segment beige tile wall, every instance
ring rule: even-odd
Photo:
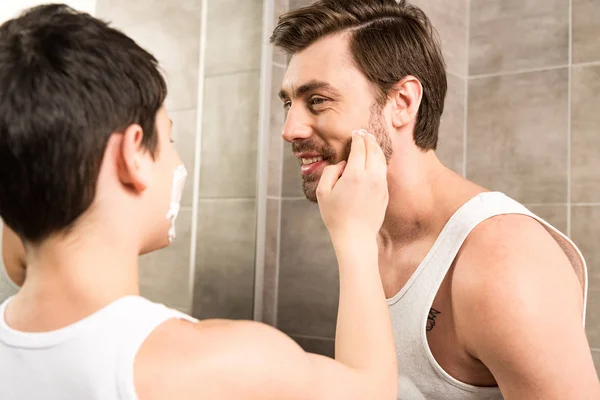
[[[174,123],[174,140],[189,173],[178,223],[178,239],[171,247],[141,258],[141,282],[142,294],[152,299],[183,310],[201,318],[252,318],[254,279],[255,223],[258,109],[263,0],[207,0],[206,46],[203,109],[198,111],[199,60],[202,0],[149,1],[133,0],[125,2],[113,0],[99,0],[97,13],[101,18],[110,20],[158,58],[168,79],[169,93],[166,104]],[[196,153],[196,126],[199,113],[203,116],[200,154]],[[193,248],[196,252],[194,291],[190,293],[190,259]],[[200,180],[194,181],[194,166],[200,156]],[[193,221],[197,228],[196,242],[192,243]],[[197,222],[192,220],[195,205],[198,210]],[[196,205],[193,195],[196,185],[199,193]]]
[[[130,0],[126,2],[113,0],[98,0],[96,14],[99,18],[113,22],[113,26],[117,27],[157,57],[165,73],[170,91],[165,104],[173,121],[173,135],[177,149],[191,176],[193,172],[195,160],[196,121],[197,115],[197,95],[199,63],[201,7],[201,0],[176,0],[168,2],[156,0]],[[188,178],[182,201],[182,209],[177,221],[178,237],[171,247],[140,258],[140,281],[142,295],[186,312],[190,312],[189,273],[193,196],[194,181]]]
[[[502,190],[521,201],[573,238],[587,259],[590,278],[587,325],[588,337],[593,348],[600,348],[600,236],[600,163],[597,155],[600,151],[598,130],[600,101],[597,95],[600,84],[600,48],[597,36],[600,31],[600,2],[593,0],[552,0],[520,1],[490,0],[486,1],[471,1],[470,16],[468,135],[467,142],[467,177],[490,187]],[[597,365],[600,372],[599,357],[595,351]]]
[[[199,201],[198,232],[196,243],[195,281],[193,299],[193,315],[200,318],[252,319],[254,295],[257,143],[259,120],[259,94],[263,4],[263,0],[208,0],[206,67],[202,135]]]

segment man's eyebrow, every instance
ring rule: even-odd
[[[314,80],[306,83],[300,86],[296,89],[294,94],[294,98],[298,98],[303,96],[307,93],[317,90],[321,90],[325,89],[335,96],[339,96],[339,92],[332,86],[328,82]],[[290,97],[286,90],[282,89],[279,93],[279,97],[282,99],[289,99]]]

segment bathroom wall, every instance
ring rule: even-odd
[[[259,121],[259,94],[261,63],[263,7],[263,0],[208,0],[207,34],[202,143],[198,210],[198,231],[196,243],[195,284],[193,307],[194,317],[209,318],[253,319],[256,223],[257,145]]]
[[[157,57],[166,73],[169,86],[169,95],[166,103],[173,122],[175,144],[188,170],[188,178],[177,225],[178,237],[171,247],[142,257],[140,269],[142,295],[192,314],[199,318],[219,318],[252,319],[254,280],[257,135],[258,131],[258,102],[263,0],[206,0],[206,28],[202,31],[201,20],[202,0],[136,1],[98,0],[98,16],[111,20]]]
[[[600,2],[596,0],[572,0],[572,39],[570,49],[572,56],[569,70],[571,74],[570,87],[569,149],[569,169],[568,178],[569,182],[568,203],[571,236],[580,247],[587,259],[590,279],[590,286],[587,319],[587,332],[590,343],[593,348],[597,370],[600,374],[600,160],[598,156],[600,148],[600,136],[597,131],[600,124],[600,95],[600,39]]]
[[[287,333],[308,351],[333,356],[335,320],[337,309],[337,267],[327,233],[320,219],[318,208],[305,200],[301,190],[298,164],[291,154],[289,144],[283,142],[281,135],[286,114],[278,95],[289,57],[276,49],[273,54],[271,69],[271,100],[268,159],[267,193],[263,303],[263,321],[277,327]],[[297,8],[302,5],[297,1],[275,0],[275,18],[288,10]]]
[[[13,0],[0,3],[0,24],[1,24],[8,20],[17,16],[21,11],[31,7],[52,2],[50,1],[28,0]],[[0,219],[0,302],[16,293],[18,289],[8,278],[5,274],[5,270],[1,256],[2,236],[2,222]],[[65,0],[61,2],[78,10],[90,13],[94,16],[97,0]]]
[[[156,56],[166,76],[169,91],[166,103],[167,109],[173,122],[173,136],[176,147],[188,171],[188,178],[181,204],[182,208],[177,221],[177,238],[171,247],[140,257],[140,276],[141,294],[151,299],[186,312],[191,312],[190,269],[191,241],[193,226],[193,203],[194,183],[195,147],[197,134],[196,123],[198,112],[199,59],[201,26],[201,0],[173,0],[168,2],[157,0],[131,0],[127,1],[111,0],[98,0],[96,16],[108,21],[131,37],[140,45]]]
[[[524,2],[517,0],[458,0],[450,2],[439,0],[414,0],[431,19],[440,36],[447,67],[449,89],[440,132],[439,157],[447,165],[471,180],[514,197],[574,239],[581,248],[589,263],[590,283],[587,333],[596,358],[600,363],[600,226],[600,139],[596,132],[599,123],[600,57],[600,2],[593,0],[535,0]],[[288,58],[276,54],[273,61],[273,96],[271,112],[271,136],[265,274],[264,305],[266,321],[293,335],[306,349],[332,355],[338,292],[337,269],[332,248],[316,207],[305,200],[301,191],[297,162],[292,156],[288,144],[281,144],[280,136],[285,116],[276,95]],[[276,0],[277,13],[309,4],[311,0]]]
[[[507,193],[517,199],[571,237],[580,247],[588,263],[590,285],[587,318],[587,334],[592,348],[600,348],[600,164],[597,154],[600,148],[598,133],[600,99],[597,94],[600,87],[600,2],[593,0],[540,0],[524,2],[517,0],[470,1],[469,42],[468,48],[469,70],[466,152],[467,177],[481,184]],[[598,363],[600,350],[593,350]]]

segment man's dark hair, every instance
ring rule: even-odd
[[[166,83],[158,68],[157,60],[128,37],[104,22],[60,4],[52,4],[32,8],[0,26],[0,217],[24,240],[36,243],[55,233],[69,229],[93,203],[101,164],[109,138],[114,132],[122,132],[131,124],[139,124],[144,131],[142,145],[154,157],[159,140],[155,128],[156,114],[163,104],[167,93]]]
[[[447,89],[445,66],[441,52],[438,38],[427,16],[418,8],[402,0],[398,2],[394,0],[321,0],[281,16],[271,38],[272,43],[290,54],[302,51],[320,39],[333,34],[347,32],[351,34],[349,47],[356,66],[379,91],[377,102],[379,106],[384,105],[395,85],[403,78],[409,75],[415,76],[423,85],[423,97],[414,133],[415,144],[424,150],[437,148],[439,126]]]

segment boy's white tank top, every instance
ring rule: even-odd
[[[11,299],[6,300],[0,307],[0,400],[137,400],[133,368],[136,355],[143,342],[158,326],[170,319],[182,319],[197,323],[194,318],[138,296],[129,296],[120,299],[82,320],[59,330],[45,333],[26,333],[13,330],[5,323],[5,310]]]
[[[404,287],[388,301],[395,337],[399,366],[399,399],[404,400],[499,400],[504,398],[497,387],[487,388],[472,386],[459,381],[446,373],[436,361],[428,345],[426,334],[427,318],[435,297],[458,252],[471,231],[482,222],[494,216],[510,214],[519,214],[528,216],[540,222],[564,251],[571,263],[583,289],[584,303],[583,324],[585,320],[585,305],[587,301],[587,274],[585,262],[579,250],[567,237],[522,205],[503,194],[498,192],[490,192],[480,194],[463,205],[450,219],[438,237],[432,248]]]

